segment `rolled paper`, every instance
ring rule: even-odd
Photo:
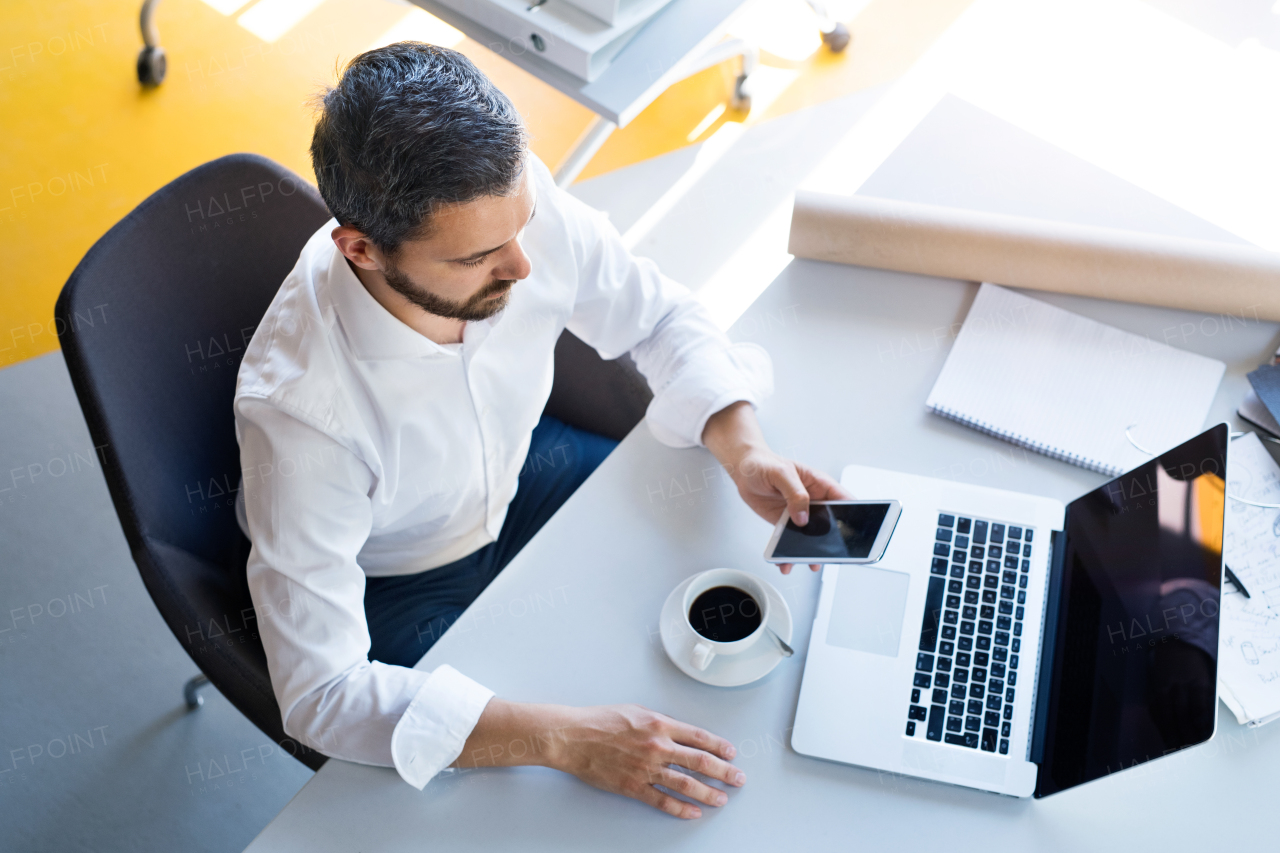
[[[1280,322],[1280,255],[1253,246],[1207,241],[861,196],[843,196],[801,191],[795,199],[788,250],[797,257],[970,281],[974,281]]]

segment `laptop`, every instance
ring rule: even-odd
[[[1228,427],[1222,423],[1071,502],[854,465],[842,471],[842,484],[859,498],[895,498],[903,504],[898,526],[882,559],[877,564],[825,566],[792,736],[792,748],[804,755],[1020,797],[1044,797],[1208,740],[1216,730],[1218,638]]]

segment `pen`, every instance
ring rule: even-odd
[[[1235,585],[1246,598],[1251,598],[1250,594],[1243,584],[1233,571],[1229,567],[1224,565],[1225,573],[1228,580]]]

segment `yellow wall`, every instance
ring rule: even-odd
[[[313,120],[308,100],[332,80],[341,64],[369,47],[410,14],[426,14],[383,0],[326,0],[273,44],[262,40],[236,22],[252,1],[230,15],[213,8],[229,0],[163,0],[156,16],[169,59],[168,78],[157,90],[143,90],[133,74],[141,39],[137,28],[138,0],[71,0],[59,3],[5,0],[0,34],[0,242],[7,268],[0,294],[0,367],[56,349],[51,310],[63,283],[93,242],[151,192],[190,168],[224,154],[247,150],[263,154],[311,179],[307,149]],[[834,56],[821,49],[798,63],[765,53],[765,64],[787,71],[786,89],[749,117],[727,111],[692,137],[691,133],[726,97],[737,68],[731,62],[678,84],[606,144],[582,176],[589,177],[704,139],[725,121],[757,121],[888,80],[902,72],[970,0],[875,0],[853,20],[854,43],[846,55]],[[505,90],[528,120],[536,153],[554,167],[588,124],[589,112],[475,43],[465,40],[457,45]],[[793,25],[804,8],[782,8]]]

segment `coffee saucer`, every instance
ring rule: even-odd
[[[760,679],[773,670],[784,657],[774,640],[768,636],[762,636],[747,650],[735,655],[717,655],[705,669],[699,672],[692,664],[692,650],[699,637],[690,627],[683,611],[684,594],[694,577],[690,577],[681,583],[671,592],[663,606],[660,619],[660,632],[664,649],[676,667],[695,680],[714,686],[731,687],[745,685]],[[790,645],[793,631],[793,620],[787,603],[773,585],[761,580],[769,595],[769,627]]]

